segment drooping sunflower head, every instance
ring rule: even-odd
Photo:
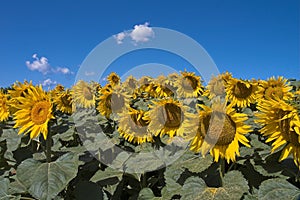
[[[147,142],[153,142],[153,136],[149,130],[148,129],[149,121],[144,117],[145,115],[145,111],[141,110],[137,110],[132,108],[129,108],[129,110],[122,110],[124,111],[119,114],[119,121],[118,130],[121,136],[127,140],[127,141],[140,144]]]
[[[177,87],[177,94],[179,97],[183,97],[188,98],[197,97],[198,95],[203,93],[203,85],[202,87],[200,76],[196,76],[194,72],[189,72],[183,71],[185,72],[181,72],[181,76],[178,78],[175,86]]]
[[[196,135],[192,139],[190,150],[197,152],[201,152],[204,157],[208,151],[213,156],[215,161],[218,162],[219,158],[223,158],[227,160],[227,162],[234,161],[236,160],[236,155],[240,156],[239,155],[239,142],[250,148],[249,141],[244,135],[251,131],[250,127],[244,123],[247,119],[247,115],[240,113],[236,113],[234,109],[230,106],[225,107],[227,102],[215,101],[212,108],[202,105],[201,106],[202,110],[199,110],[198,113],[190,123],[191,124],[195,124],[195,120],[199,124],[193,128]]]
[[[120,83],[120,79],[119,75],[118,75],[114,72],[113,72],[109,74],[107,78],[108,83],[112,85],[113,86],[119,85]]]
[[[260,81],[257,93],[257,98],[259,102],[264,99],[270,100],[271,99],[275,99],[290,100],[293,96],[294,95],[290,92],[292,88],[287,82],[287,79],[282,78],[284,77],[278,77],[277,79],[274,77],[272,77],[267,80],[268,81],[262,80]]]
[[[203,95],[208,96],[208,98],[212,99],[216,97],[221,97],[226,95],[225,89],[225,85],[226,83],[222,77],[223,76],[219,75],[215,77],[212,77],[207,86],[206,85],[207,91],[206,89]]]
[[[226,88],[226,96],[227,100],[231,101],[231,105],[233,106],[237,105],[239,107],[243,107],[250,106],[250,103],[254,103],[256,100],[257,83],[249,81],[245,81],[240,79],[231,78],[227,83]]]
[[[7,95],[2,92],[4,91],[0,90],[0,122],[5,121],[8,119],[10,114],[9,109]]]
[[[128,106],[128,96],[125,94],[117,87],[118,88],[113,89],[109,89],[103,90],[99,98],[97,109],[102,115],[107,117],[108,119],[110,116],[110,114],[115,113],[119,113]]]
[[[62,91],[54,96],[53,98],[53,102],[56,107],[56,109],[62,112],[62,113],[71,114],[72,114],[73,107],[72,104],[72,95],[70,91],[71,90],[65,90],[67,91]]]
[[[30,88],[27,93],[24,94],[24,97],[18,97],[19,104],[17,105],[18,111],[14,115],[14,119],[16,123],[13,128],[19,128],[19,134],[26,134],[30,133],[30,138],[36,138],[41,132],[46,140],[48,132],[48,123],[50,119],[54,118],[52,114],[52,105],[49,94],[42,90],[42,85]]]
[[[275,100],[271,99],[269,100],[262,100],[258,107],[260,112],[256,114],[256,122],[263,126],[260,131],[263,135],[267,137],[266,143],[267,142],[275,141],[272,144],[272,152],[273,152],[283,145],[285,145],[280,158],[280,161],[286,158],[291,154],[293,155],[295,164],[299,167],[300,161],[300,121],[298,111],[296,108],[282,100]]]
[[[178,101],[173,99],[174,98],[167,98],[169,99],[165,99],[155,102],[154,101],[154,105],[150,107],[152,108],[146,113],[146,119],[150,121],[149,128],[150,131],[156,136],[160,135],[161,137],[165,134],[169,135],[172,139],[175,135],[182,136],[184,133],[185,126],[184,125],[186,121],[186,116],[188,109],[188,108]]]
[[[92,108],[94,105],[95,107],[95,92],[92,87],[91,85],[82,80],[80,80],[74,85],[71,92],[72,96],[73,102],[76,106],[86,108]]]

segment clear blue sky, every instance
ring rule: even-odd
[[[281,1],[275,0],[244,0],[208,1],[204,0],[184,1],[155,0],[149,1],[140,0],[122,1],[80,1],[52,0],[46,1],[20,0],[18,1],[2,1],[0,5],[0,61],[1,71],[0,87],[5,87],[10,85],[15,81],[31,80],[35,83],[43,83],[46,79],[69,86],[73,84],[78,69],[91,50],[104,40],[123,31],[133,29],[134,25],[149,23],[149,27],[162,27],[172,29],[188,35],[204,47],[216,64],[220,72],[231,71],[235,77],[248,79],[255,78],[265,79],[274,75],[280,75],[290,78],[300,79],[300,35],[300,1],[296,0]],[[184,69],[187,63],[164,52],[152,51],[145,51],[141,53],[131,54],[120,58],[120,62],[115,62],[113,69],[120,73],[126,73],[130,67],[147,63],[160,63],[173,66],[178,70]],[[30,66],[35,59],[31,56],[37,54],[36,59],[47,58],[48,68],[44,71],[30,70],[26,64],[28,60]]]

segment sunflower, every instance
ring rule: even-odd
[[[155,81],[156,85],[155,91],[156,91],[158,97],[169,97],[174,95],[174,92],[172,91],[175,91],[174,87],[172,87],[172,86],[168,84],[167,79],[165,76],[161,75],[157,77]]]
[[[175,88],[176,82],[179,78],[180,77],[179,74],[174,72],[174,73],[169,74],[167,77],[165,83],[166,81],[166,84],[174,88]]]
[[[239,79],[232,78],[227,82],[226,87],[226,99],[230,101],[231,101],[231,105],[233,106],[237,105],[239,107],[243,107],[250,106],[250,103],[254,103],[256,100],[257,83],[249,81],[246,81]]]
[[[19,104],[17,104],[18,111],[14,115],[14,119],[16,123],[13,128],[19,128],[18,134],[22,134],[22,133],[26,134],[30,132],[30,138],[36,138],[41,132],[46,140],[48,132],[48,124],[49,120],[54,118],[52,114],[52,104],[49,95],[43,90],[41,85],[28,89],[27,93],[24,93],[24,97],[18,97]]]
[[[127,78],[122,85],[122,87],[126,92],[128,94],[132,95],[138,87],[139,85],[137,80],[131,75],[132,76],[127,77]]]
[[[222,75],[219,75],[215,77],[213,76],[206,87],[207,90],[202,94],[210,99],[212,99],[219,96],[224,96],[226,95],[225,88],[225,83],[226,83],[222,77]]]
[[[71,92],[72,94],[73,103],[75,103],[75,105],[85,108],[93,108],[91,107],[95,106],[95,92],[92,87],[92,86],[82,80],[79,80],[73,87]]]
[[[286,158],[291,154],[293,155],[294,161],[297,166],[300,167],[300,121],[297,109],[282,100],[276,100],[270,99],[270,100],[262,100],[258,107],[261,112],[257,113],[256,116],[257,119],[255,121],[263,126],[260,131],[263,135],[267,137],[266,143],[267,142],[275,141],[272,144],[272,152],[273,152],[283,145],[285,145],[282,152],[279,162]]]
[[[7,95],[4,94],[3,91],[0,90],[0,122],[5,121],[9,118],[9,113],[10,115],[8,104],[7,104],[8,102]]]
[[[239,149],[239,142],[250,148],[249,142],[245,135],[251,131],[251,126],[244,124],[247,119],[247,115],[242,113],[236,113],[234,109],[230,106],[226,106],[226,103],[221,102],[220,98],[216,98],[213,103],[211,108],[204,105],[199,105],[202,109],[196,113],[189,123],[188,123],[191,128],[192,132],[189,132],[189,136],[186,138],[191,138],[192,141],[190,145],[190,149],[195,152],[201,152],[204,157],[208,151],[213,156],[215,161],[218,162],[220,158],[225,158],[229,164],[230,160],[235,162],[236,158],[236,155],[240,156]]]
[[[113,89],[106,88],[106,89],[101,91],[101,94],[99,98],[97,99],[99,100],[98,104],[97,109],[99,112],[100,113],[108,118],[111,116],[109,114],[122,112],[122,111],[128,104],[128,96],[123,93],[119,87],[117,87]]]
[[[55,106],[56,104],[56,109],[64,113],[71,114],[72,114],[73,107],[72,106],[72,96],[70,90],[65,90],[67,91],[60,91],[62,92],[55,94],[57,95],[53,97],[53,102]]]
[[[25,80],[24,83],[18,82],[18,81],[13,84],[12,89],[9,89],[8,91],[9,103],[9,109],[11,114],[13,115],[17,110],[17,108],[16,108],[19,103],[20,102],[16,99],[19,97],[24,97],[26,93],[27,94],[29,89],[33,89],[34,87],[31,81],[29,82]]]
[[[150,121],[149,128],[150,132],[157,136],[159,135],[162,136],[165,134],[169,135],[172,139],[175,135],[179,136],[183,136],[184,134],[185,128],[185,124],[187,120],[187,112],[189,108],[178,101],[173,99],[174,98],[167,98],[169,99],[164,99],[156,102],[152,102],[155,104],[153,105],[149,105],[150,109],[146,114],[145,118]]]
[[[292,88],[287,82],[287,79],[282,78],[284,77],[278,77],[277,79],[274,77],[272,77],[267,80],[268,81],[262,80],[260,81],[257,93],[257,97],[258,101],[259,102],[264,99],[268,99],[267,100],[271,99],[275,99],[290,100],[293,96],[294,95],[290,92]]]
[[[147,142],[153,142],[153,138],[152,135],[148,129],[149,121],[144,118],[145,114],[145,111],[141,110],[137,110],[132,108],[129,108],[129,110],[123,110],[123,112],[119,114],[120,122],[119,120],[118,130],[121,136],[127,140],[127,141],[140,144]]]
[[[177,87],[177,94],[179,97],[183,97],[188,98],[197,97],[198,95],[203,93],[203,87],[201,83],[201,80],[199,76],[196,76],[194,72],[189,72],[183,71],[185,72],[181,72],[181,76],[177,79],[175,86]]]
[[[112,85],[113,87],[120,84],[120,77],[114,72],[113,72],[109,74],[107,78],[108,83]]]

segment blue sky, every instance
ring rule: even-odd
[[[14,81],[33,80],[34,84],[43,83],[60,83],[68,87],[74,84],[78,70],[91,51],[101,42],[122,32],[130,35],[124,36],[136,42],[135,46],[148,42],[132,37],[128,31],[133,30],[135,25],[142,30],[147,30],[152,27],[161,27],[171,29],[182,33],[190,37],[203,46],[215,63],[220,72],[229,71],[233,73],[234,77],[247,79],[256,78],[265,79],[274,75],[300,79],[300,1],[296,0],[283,1],[273,0],[247,0],[205,1],[201,0],[185,1],[154,0],[150,1],[135,0],[127,1],[61,1],[57,0],[45,1],[2,1],[0,7],[0,61],[1,71],[0,87],[10,86]],[[176,70],[192,69],[189,62],[177,56],[167,52],[146,49],[141,51],[133,52],[122,56],[107,68],[105,74],[116,70],[121,76],[135,66],[152,67],[143,63],[158,63],[162,65],[171,66]],[[151,40],[151,34],[145,37]],[[99,60],[106,56],[100,55]]]

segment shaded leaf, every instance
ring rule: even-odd
[[[263,182],[259,188],[258,194],[258,198],[263,200],[276,199],[296,200],[300,198],[300,191],[298,188],[291,184],[287,181],[282,179],[277,178],[275,179],[270,179]]]
[[[123,175],[123,172],[121,171],[116,170],[108,167],[104,170],[106,171],[98,170],[95,174],[90,180],[90,181],[95,182],[101,181],[106,179],[111,178],[117,177],[119,181],[120,181]]]
[[[32,159],[28,159],[22,162],[19,166],[17,170],[17,178],[21,183],[27,187],[30,194],[36,198],[41,199],[51,199],[55,197],[59,192],[63,190],[72,179],[76,176],[78,169],[78,156],[71,153],[67,153],[59,158],[55,162],[47,163],[42,163],[38,161]]]
[[[8,200],[10,196],[8,193],[9,183],[10,183],[9,179],[0,177],[0,200],[6,200],[6,199]]]

